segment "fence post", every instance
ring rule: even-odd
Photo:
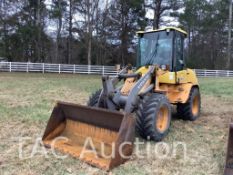
[[[59,66],[59,75],[61,70],[60,69],[60,63]]]
[[[45,69],[44,71],[45,67],[45,63],[43,63],[42,66],[42,72],[44,75]]]
[[[91,69],[91,65],[88,65],[88,74],[90,74]]]
[[[102,75],[106,74],[105,73],[105,69],[103,65],[102,67]]]
[[[231,76],[230,75],[230,71],[228,69],[227,73],[227,77]]]
[[[204,77],[206,77],[206,70],[204,68]]]
[[[11,61],[10,63],[10,73],[11,71]]]
[[[29,63],[27,61],[27,70],[26,70],[28,74],[29,70]]]
[[[73,74],[75,74],[75,63],[73,66]]]

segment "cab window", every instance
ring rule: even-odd
[[[184,61],[183,48],[184,36],[181,34],[177,32],[176,34],[175,41],[175,59],[176,71],[179,71],[184,69]]]

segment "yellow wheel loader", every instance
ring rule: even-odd
[[[46,147],[54,148],[62,152],[67,153],[97,167],[108,170],[117,166],[129,159],[132,153],[135,134],[135,129],[143,138],[158,141],[162,140],[168,133],[171,121],[171,105],[177,105],[177,116],[185,120],[196,120],[200,114],[201,99],[197,77],[193,70],[185,68],[183,51],[184,47],[184,40],[187,35],[186,32],[178,28],[169,27],[167,28],[150,31],[138,31],[138,40],[137,69],[134,71],[131,66],[127,66],[115,77],[103,76],[102,81],[103,87],[92,95],[89,100],[88,105],[84,106],[62,102],[58,102],[52,113],[43,137],[43,141]]]

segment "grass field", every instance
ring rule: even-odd
[[[175,119],[173,120],[170,132],[164,141],[169,144],[176,142],[183,142],[187,144],[187,157],[184,161],[181,156],[176,156],[169,159],[160,159],[156,157],[152,157],[144,159],[138,159],[134,154],[129,161],[110,172],[106,172],[90,166],[76,159],[69,157],[63,160],[57,159],[48,151],[47,158],[38,152],[33,158],[24,158],[30,155],[36,138],[42,135],[48,119],[55,104],[58,100],[82,104],[86,104],[89,95],[96,90],[101,87],[100,77],[96,76],[80,75],[30,74],[0,73],[0,174],[20,174],[24,175],[45,174],[67,174],[91,174],[95,175],[100,174],[130,174],[139,175],[144,174],[173,175],[220,175],[223,171],[229,122],[233,119],[233,79],[207,78],[200,79],[202,98],[202,115],[197,121],[191,122]],[[19,137],[32,137],[23,144],[23,153],[24,159],[19,158]],[[146,152],[145,146],[141,146],[141,152]],[[42,147],[37,149],[42,151]]]

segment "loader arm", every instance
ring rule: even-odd
[[[146,74],[140,77],[141,73],[123,74],[123,73],[118,75],[118,77],[117,77],[119,81],[126,78],[133,78],[138,79],[137,81],[132,88],[129,93],[127,97],[121,94],[120,89],[116,90],[113,81],[109,76],[103,76],[102,79],[103,88],[100,99],[99,100],[99,105],[101,100],[105,105],[104,107],[112,111],[117,111],[121,108],[123,109],[125,113],[132,113],[135,108],[136,103],[137,105],[137,101],[139,93],[147,82],[152,76],[154,72],[155,68],[155,66],[150,66]],[[145,93],[140,93],[143,94]]]
[[[102,78],[102,82],[103,88],[101,92],[100,97],[98,100],[98,102],[97,107],[101,107],[108,108],[109,105],[110,109],[114,110],[114,107],[111,102],[108,101],[106,102],[105,98],[106,99],[109,93],[110,92],[114,92],[114,90],[116,86],[119,82],[121,79],[120,80],[119,76],[113,77],[115,78],[111,78],[108,76],[103,76]],[[122,69],[119,73],[119,75],[126,74],[128,69],[128,66],[126,66],[126,67]],[[101,104],[102,101],[104,106],[101,106],[102,102]],[[109,104],[106,104],[107,102]]]
[[[138,97],[139,93],[149,79],[151,79],[151,77],[155,69],[155,66],[151,66],[146,74],[140,78],[131,90],[128,96],[126,104],[124,110],[126,113],[130,113],[134,111],[132,110],[136,108],[134,107],[137,103],[136,104],[137,100],[137,95]]]

